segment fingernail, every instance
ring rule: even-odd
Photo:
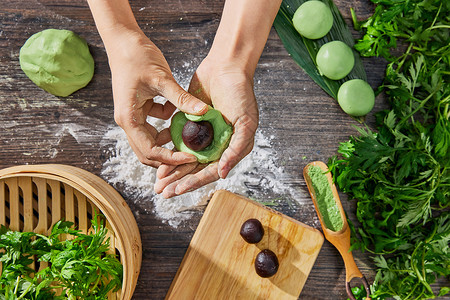
[[[176,195],[175,191],[174,191],[172,186],[169,185],[168,187],[164,188],[163,193],[162,191],[162,196],[166,199],[168,199],[174,196],[176,196]]]
[[[198,160],[195,156],[194,158],[190,158],[183,163],[189,164],[187,163],[193,163],[198,161]]]
[[[155,185],[154,190],[154,191],[156,194],[160,194],[162,191],[163,190]]]
[[[196,113],[200,113],[203,112],[207,110],[207,104],[203,103],[198,103],[194,106],[194,110]]]
[[[180,187],[178,185],[175,189],[174,193],[177,195],[180,195],[181,191],[182,192]]]
[[[195,162],[197,161],[197,157],[191,154],[190,154],[183,152],[175,152],[177,164],[183,164]],[[168,173],[164,175],[166,176]],[[175,155],[174,158],[175,160]]]

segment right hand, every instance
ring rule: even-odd
[[[114,115],[116,123],[125,131],[130,145],[140,161],[144,164],[157,168],[162,164],[177,165],[189,163],[197,161],[196,157],[190,154],[182,152],[174,152],[161,146],[171,141],[170,133],[168,128],[159,132],[147,122],[147,116],[168,120],[177,108],[189,114],[202,115],[208,110],[208,105],[185,91],[176,81],[172,75],[169,65],[161,52],[152,41],[145,36],[141,31],[124,30],[117,33],[114,44],[108,46],[107,50],[109,62],[112,74],[112,80],[114,103]],[[163,104],[155,103],[153,97],[161,96],[169,100]]]
[[[249,73],[242,67],[244,64],[224,59],[222,53],[210,53],[203,61],[195,73],[190,84],[189,91],[205,102],[210,104],[221,112],[226,120],[233,125],[233,135],[227,148],[218,161],[207,164],[192,163],[178,166],[163,164],[158,168],[157,174],[158,180],[154,187],[156,193],[162,193],[163,197],[168,198],[182,194],[199,188],[220,178],[225,178],[233,167],[248,154],[252,151],[254,143],[254,136],[259,122],[258,110],[253,88],[253,72]]]

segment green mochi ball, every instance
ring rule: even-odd
[[[348,45],[341,41],[333,41],[325,44],[321,46],[316,56],[316,61],[319,71],[325,76],[333,80],[338,80],[343,78],[350,73],[354,66],[355,60],[354,55],[352,49]]]
[[[21,68],[24,72],[35,84],[53,95],[65,97],[86,86],[92,78],[94,73],[94,61],[90,53],[86,41],[72,31],[67,30],[47,29],[31,36],[25,43],[20,50],[19,60]]]
[[[366,81],[359,79],[353,79],[343,83],[339,89],[337,97],[338,102],[342,109],[348,114],[352,116],[363,116],[370,112],[374,106],[375,98],[374,92],[370,85]]]
[[[293,24],[296,30],[303,36],[309,39],[317,39],[321,38],[327,34],[332,27],[333,23],[333,16],[331,11],[328,6],[324,3],[320,1],[315,0],[311,0],[303,3],[295,12],[293,18]]]
[[[200,116],[187,114],[182,112],[178,112],[172,117],[170,129],[172,140],[177,150],[195,155],[200,163],[206,163],[218,160],[228,145],[233,132],[233,128],[225,122],[221,113],[217,110],[209,106],[209,109],[205,114]],[[195,122],[204,121],[210,122],[213,128],[214,134],[211,144],[202,150],[198,151],[194,151],[185,145],[182,138],[182,132],[184,126],[188,120]]]

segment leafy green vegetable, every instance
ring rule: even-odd
[[[344,42],[352,48],[354,44],[354,40],[340,12],[332,0],[322,0],[332,11],[334,23],[330,31],[325,37],[316,40],[312,40],[302,37],[293,26],[292,19],[295,12],[300,5],[308,0],[283,0],[279,11],[274,22],[274,26],[287,51],[298,65],[323,89],[333,98],[337,100],[337,93],[341,84],[350,79],[358,79],[368,80],[364,68],[358,53],[354,50],[355,58],[355,65],[352,71],[344,78],[338,81],[329,79],[319,73],[315,60],[317,53],[322,45],[328,42],[339,40]]]
[[[116,291],[121,288],[123,272],[123,267],[114,255],[107,253],[109,249],[109,238],[106,238],[107,231],[100,217],[96,215],[92,220],[92,232],[87,235],[72,228],[73,223],[64,221],[58,222],[53,226],[49,237],[31,232],[16,232],[8,229],[2,225],[0,229],[0,261],[2,265],[2,272],[0,278],[0,299],[31,299],[35,300],[62,299],[106,299],[109,291]],[[44,263],[48,262],[50,266],[38,272],[28,266],[34,262]],[[57,288],[63,289],[60,297],[54,293]],[[63,235],[73,235],[75,238],[66,240]]]
[[[359,286],[356,286],[352,288],[351,289],[352,293],[356,300],[365,300],[367,295],[367,294],[363,285]],[[346,300],[350,300],[349,298]]]
[[[403,299],[426,299],[447,294],[450,290],[448,286],[435,293],[431,286],[438,277],[450,277],[450,157],[449,153],[450,143],[450,66],[450,2],[435,0],[372,0],[377,6],[373,15],[367,20],[358,23],[354,14],[354,22],[365,34],[354,46],[365,56],[382,56],[388,60],[385,79],[382,87],[386,93],[391,109],[377,113],[376,131],[358,128],[360,135],[350,137],[349,141],[341,144],[338,151],[342,158],[333,157],[329,162],[336,184],[351,198],[358,199],[356,215],[361,225],[354,227],[353,249],[358,248],[373,253],[377,270],[372,297]]]

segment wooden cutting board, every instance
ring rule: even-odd
[[[243,299],[247,300],[258,299],[297,299],[302,289],[324,241],[322,234],[317,230],[310,227],[258,203],[227,191],[222,190],[216,192],[209,203],[189,246],[178,271],[165,299]],[[280,264],[278,271],[272,278],[261,278],[255,273],[254,263],[256,255],[263,249],[271,249],[277,256]],[[240,235],[241,224],[252,217],[261,221],[265,231],[262,241],[256,244],[247,244]]]

